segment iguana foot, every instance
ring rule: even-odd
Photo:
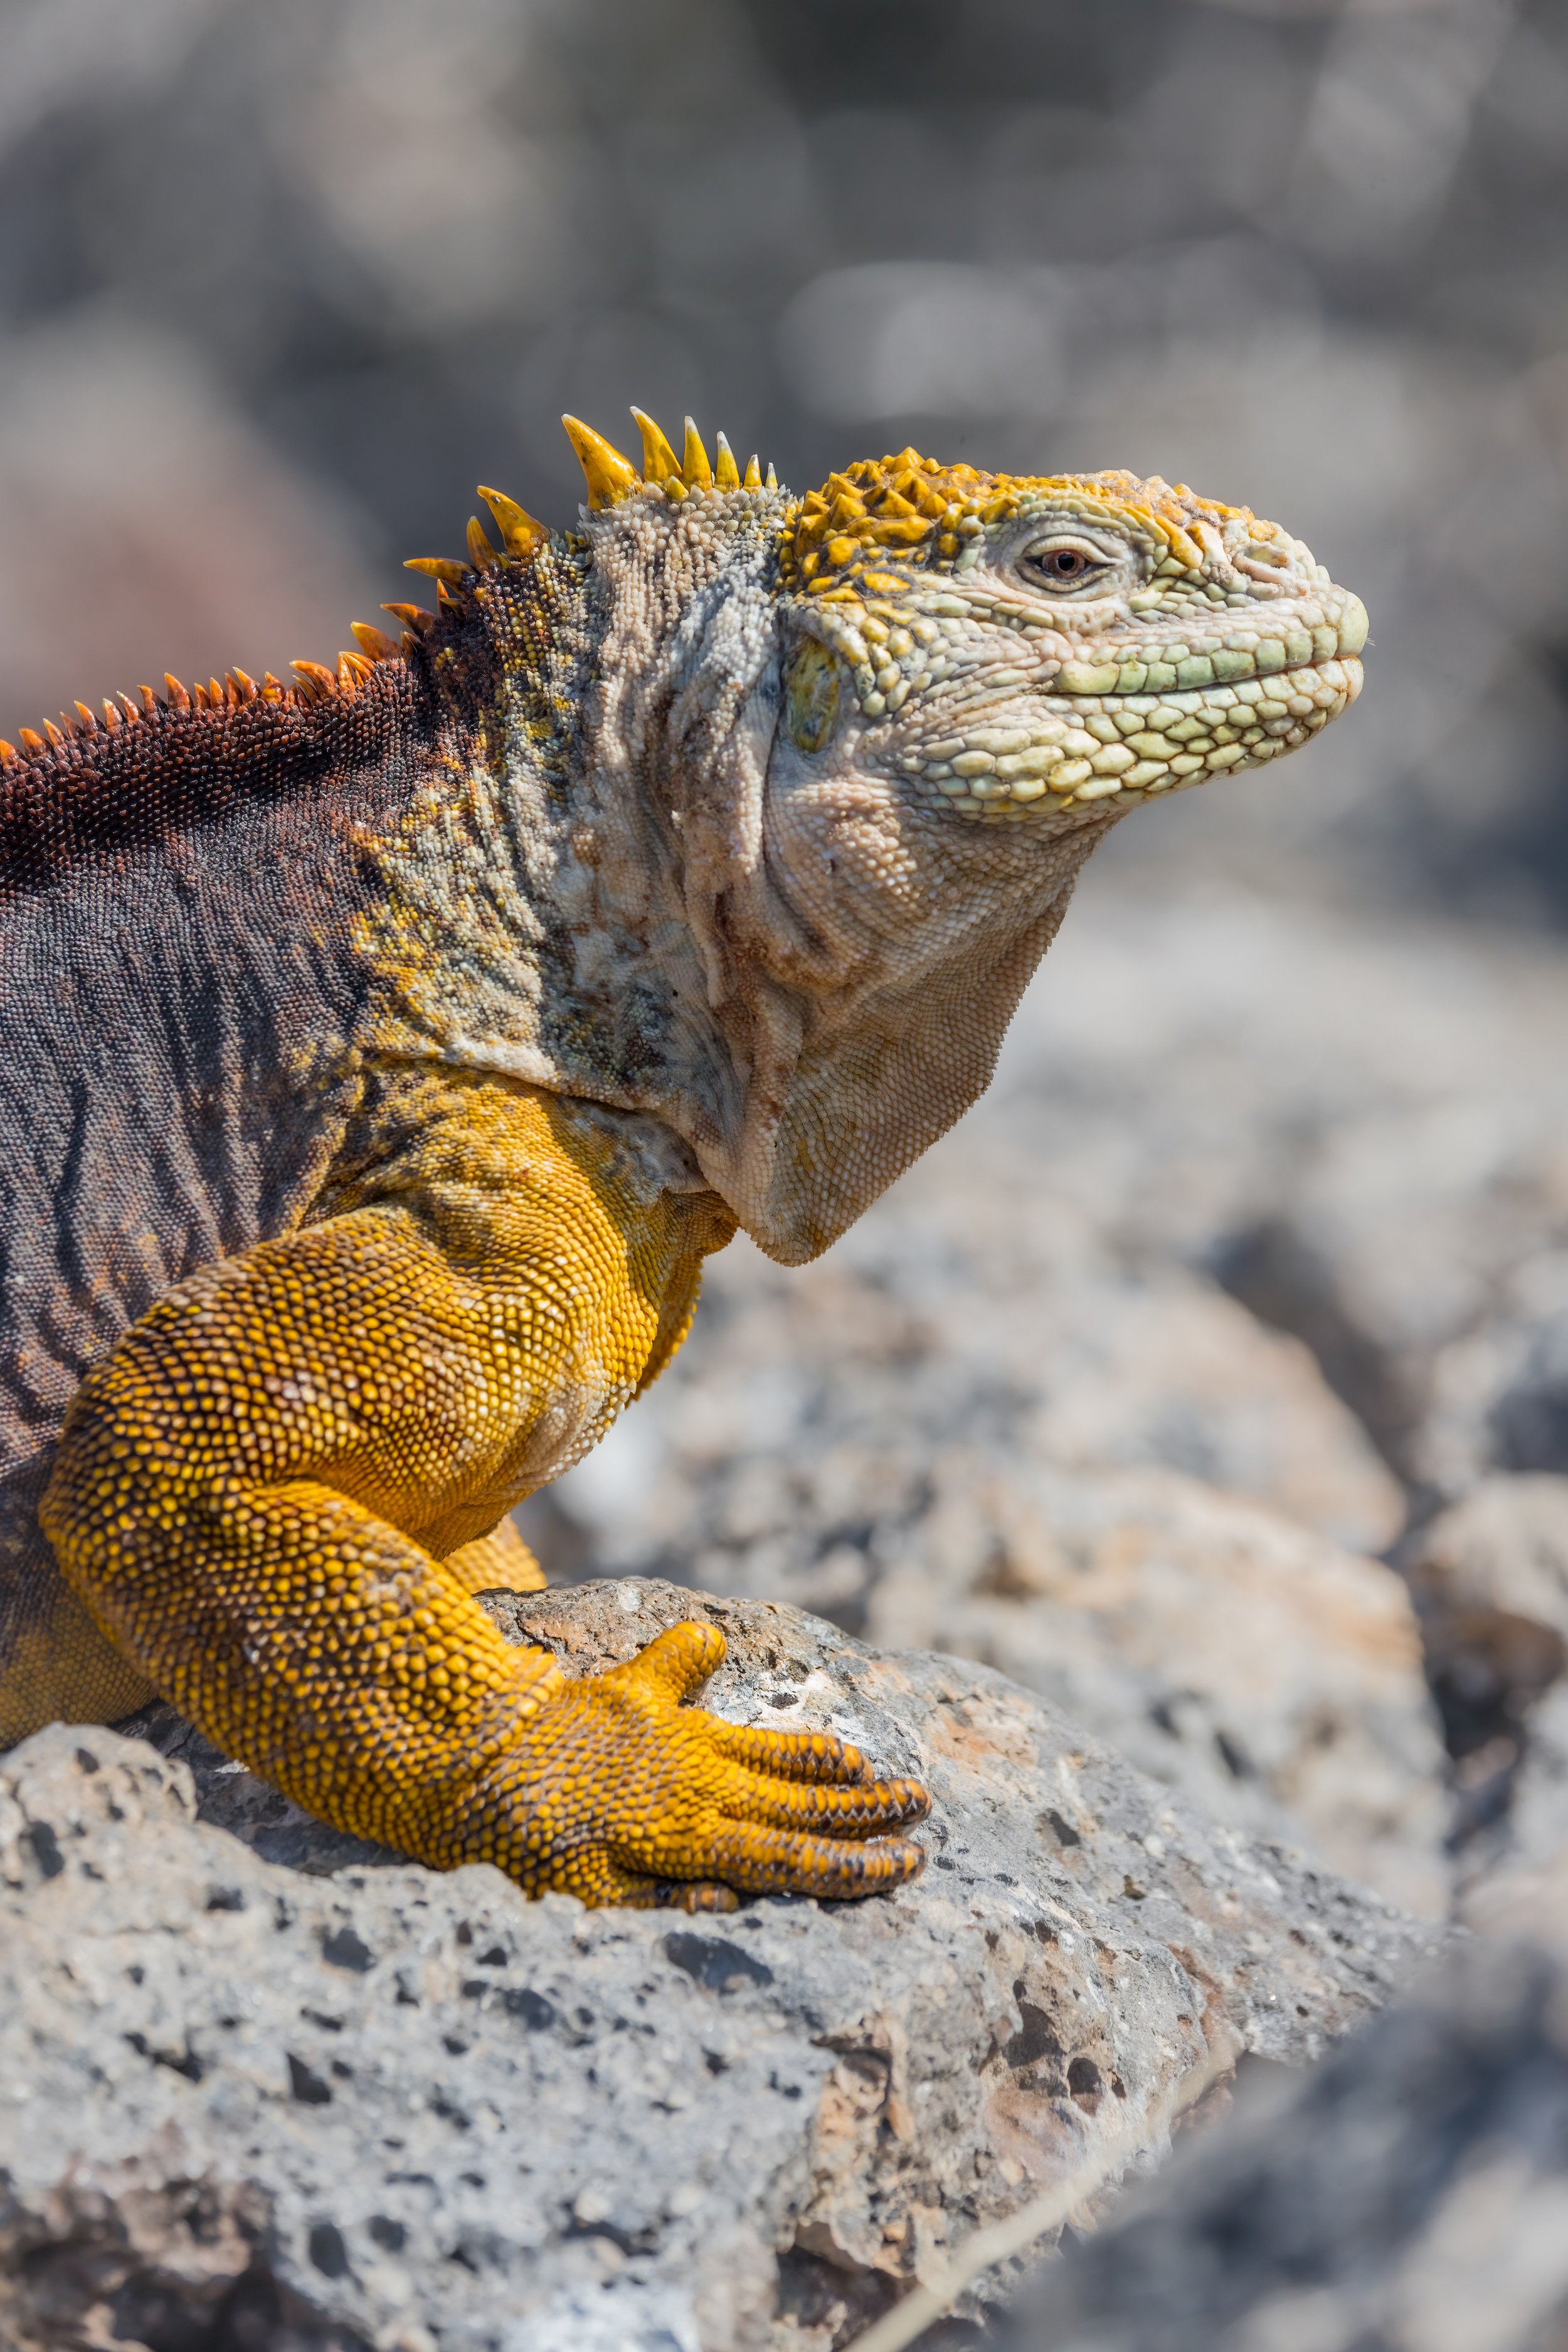
[[[587,1903],[717,1910],[734,1906],[735,1892],[802,1894],[840,1899],[889,1890],[920,1874],[926,1857],[910,1839],[884,1834],[925,1818],[931,1801],[917,1782],[876,1780],[858,1749],[826,1734],[749,1728],[683,1705],[708,1679],[726,1654],[723,1635],[710,1626],[687,1622],[661,1633],[631,1662],[565,1687],[525,1717],[515,1740],[484,1774],[454,1825],[461,1849],[452,1859],[492,1861],[530,1892],[568,1891]]]

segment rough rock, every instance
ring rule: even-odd
[[[1568,1478],[1552,1474],[1491,1476],[1428,1523],[1410,1547],[1405,1565],[1411,1589],[1422,1609],[1436,1617],[1464,1611],[1489,1610],[1550,1629],[1563,1644],[1568,1644]]]
[[[1550,940],[1247,896],[1233,890],[1156,895],[1111,868],[1091,876],[1005,1048],[998,1084],[941,1158],[921,1164],[908,1197],[978,1200],[1012,1232],[1084,1222],[1099,1246],[1140,1267],[1178,1259],[1212,1272],[1257,1315],[1303,1340],[1402,1476],[1457,1496],[1487,1470],[1568,1470],[1568,1069],[1560,1045],[1568,1023],[1568,961]]]
[[[794,1611],[631,1582],[489,1601],[515,1637],[546,1640],[572,1672],[625,1656],[662,1625],[695,1614],[722,1624],[732,1645],[711,1697],[741,1720],[832,1725],[891,1769],[925,1773],[936,1796],[926,1877],[889,1899],[856,1906],[763,1900],[726,1919],[584,1910],[562,1896],[530,1905],[488,1867],[439,1875],[300,1829],[297,1869],[255,1851],[264,1801],[247,1802],[233,1769],[208,1775],[212,1806],[251,1826],[251,1843],[194,1815],[195,1787],[181,1762],[107,1730],[45,1730],[0,1763],[0,2338],[19,2347],[283,2344],[314,2352],[785,2352],[843,2344],[944,2248],[1126,2134],[1157,2150],[1172,2096],[1194,2072],[1244,2051],[1298,2064],[1381,2003],[1432,1948],[1432,1933],[1289,1853],[1207,1822],[1016,1685],[975,1664],[870,1651]]]
[[[1563,1245],[1568,1225],[1562,1160],[1568,1139],[1560,1131],[1547,1138],[1549,1192],[1539,1171],[1527,1168],[1508,1171],[1523,1202],[1512,1204],[1514,1223],[1524,1202],[1535,1211],[1526,1232],[1515,1234],[1512,1255],[1500,1265],[1479,1313],[1433,1357],[1424,1420],[1413,1460],[1417,1473],[1441,1496],[1461,1495],[1489,1473],[1561,1473],[1568,1469],[1568,1253]],[[1483,1194],[1466,1205],[1485,1223],[1493,1204]]]
[[[993,1664],[1058,1705],[1145,1770],[1238,1827],[1306,1843],[1331,1865],[1425,1916],[1444,1916],[1450,1902],[1442,1737],[1424,1678],[1420,1634],[1405,1585],[1393,1571],[1272,1514],[1170,1471],[1021,1476],[942,1456],[930,1465],[931,1502],[872,1595],[867,1627],[872,1640],[910,1642]]]
[[[1329,1388],[1301,1342],[1265,1328],[1211,1282],[1170,1263],[1137,1269],[1117,1261],[1081,1217],[1043,1216],[1027,1186],[997,1177],[989,1187],[991,1213],[977,1226],[961,1158],[956,1181],[899,1187],[816,1265],[784,1271],[741,1240],[710,1263],[697,1328],[671,1370],[585,1462],[552,1489],[547,1506],[576,1519],[600,1557],[650,1573],[700,1559],[702,1580],[721,1586],[731,1569],[725,1551],[749,1541],[747,1496],[779,1468],[852,1459],[859,1448],[902,1454],[917,1470],[933,1445],[963,1442],[1008,1462],[1171,1467],[1250,1497],[1356,1549],[1381,1550],[1404,1525],[1404,1496],[1357,1421]],[[863,1564],[850,1585],[839,1564],[840,1592],[787,1596],[842,1612],[876,1571]]]
[[[1041,2272],[996,2333],[997,2352],[1554,2352],[1568,2337],[1568,1874],[1560,1856],[1554,1871],[1492,1904],[1493,1934],[1454,1957],[1435,1980],[1342,2045],[1310,2077],[1241,2084],[1233,2116],[1185,2145],[1154,2190],[1124,2204],[1106,2232]]]
[[[1548,1475],[1493,1475],[1429,1522],[1402,1548],[1401,1563],[1423,1621],[1428,1675],[1444,1717],[1455,1766],[1458,1892],[1467,1912],[1478,1887],[1490,1871],[1536,1863],[1568,1839],[1568,1694],[1560,1685],[1568,1659],[1568,1479]]]
[[[1526,1710],[1510,1706],[1504,1728],[1460,1759],[1458,1776],[1476,1821],[1461,1853],[1457,1884],[1458,1915],[1468,1924],[1487,1916],[1498,1879],[1536,1873],[1550,1863],[1568,1839],[1568,1685],[1559,1682]],[[1470,1683],[1480,1682],[1486,1674],[1487,1651],[1479,1639],[1459,1652],[1462,1670]]]

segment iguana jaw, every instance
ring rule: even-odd
[[[1305,743],[1355,699],[1363,684],[1360,660],[1334,658],[1282,669],[1271,675],[1174,692],[1061,695],[1043,677],[1041,693],[953,710],[951,730],[899,750],[895,763],[920,801],[969,816],[1030,818],[1106,803],[1119,814],[1140,802],[1204,782],[1215,774],[1257,768]]]

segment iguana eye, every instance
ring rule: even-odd
[[[1076,584],[1102,565],[1104,558],[1079,544],[1059,542],[1031,551],[1024,559],[1025,567],[1050,586]]]

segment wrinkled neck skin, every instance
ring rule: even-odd
[[[591,560],[550,557],[532,593],[555,600],[545,628],[521,629],[499,601],[486,622],[498,656],[500,720],[447,775],[465,803],[462,854],[453,858],[451,805],[429,809],[387,864],[397,894],[400,1012],[446,1059],[505,1070],[557,1091],[655,1116],[688,1147],[688,1181],[716,1189],[766,1254],[792,1265],[817,1255],[982,1093],[1019,997],[1058,924],[1079,867],[1115,816],[1089,809],[1059,824],[994,829],[926,808],[900,785],[883,729],[852,715],[824,758],[799,751],[782,725],[781,666],[799,630],[775,584],[780,498],[759,492],[677,507],[637,499],[587,520]]]

